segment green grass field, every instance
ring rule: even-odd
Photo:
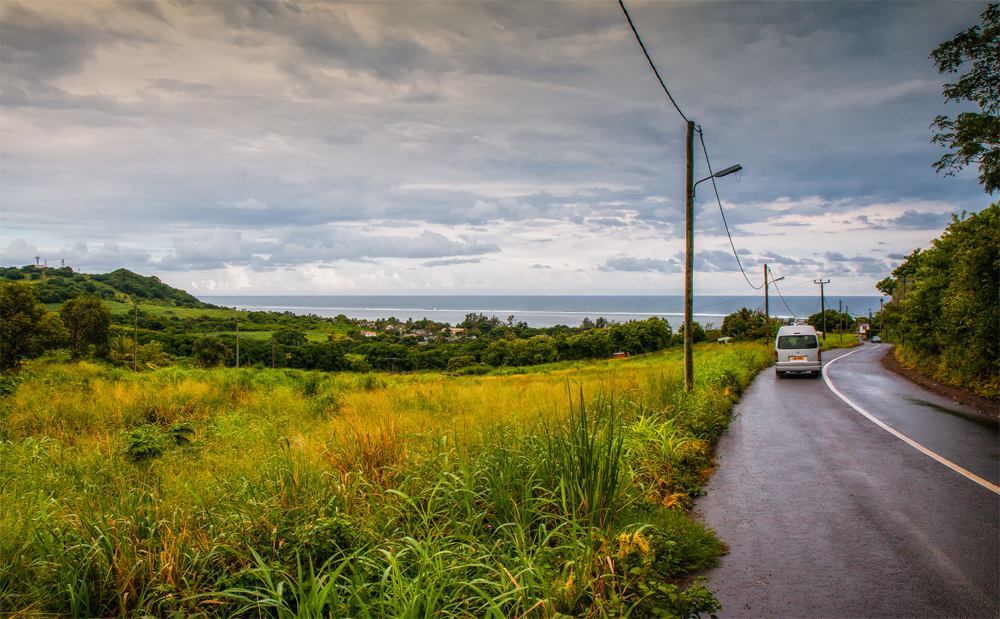
[[[644,355],[623,360],[558,365],[507,376],[469,377],[301,372],[290,370],[195,370],[168,368],[141,374],[95,365],[35,361],[16,384],[7,380],[0,410],[0,614],[8,616],[539,617],[580,616],[693,616],[714,610],[718,603],[701,585],[684,586],[683,575],[712,565],[725,546],[686,512],[712,467],[711,447],[727,424],[733,404],[758,371],[772,363],[772,350],[760,345],[711,345],[696,349],[696,390],[685,394],[679,353]]]

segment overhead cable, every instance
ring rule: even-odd
[[[744,270],[741,263],[727,224],[718,191],[717,185],[712,170],[703,135],[702,129],[698,125],[697,130],[703,149],[709,173],[724,225],[735,257],[740,270],[748,284],[755,290],[761,289],[764,285],[756,286],[751,283]]]
[[[774,284],[775,289],[782,301],[787,310],[792,316],[794,318],[796,317],[796,313],[791,310],[788,306],[776,283],[772,276],[772,284]],[[770,269],[767,270],[770,271]]]
[[[685,121],[689,121],[683,113],[667,88],[657,69],[645,47],[632,21],[630,16],[623,3],[623,0],[619,0],[619,4],[629,24],[631,29],[645,56],[648,62],[664,91],[679,114]]]

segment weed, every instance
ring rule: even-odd
[[[2,400],[4,440],[0,446],[0,605],[11,615],[108,616],[479,616],[488,617],[692,615],[713,610],[715,599],[700,584],[685,589],[670,579],[710,565],[725,548],[681,509],[696,494],[711,464],[709,446],[727,424],[734,398],[771,359],[762,347],[705,345],[696,349],[699,370],[694,393],[684,392],[677,354],[636,356],[626,365],[584,364],[498,376],[326,374],[276,370],[166,368],[139,374],[41,359]],[[575,385],[567,407],[567,376]]]

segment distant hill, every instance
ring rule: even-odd
[[[29,265],[22,267],[0,267],[0,280],[14,281],[25,280],[36,285],[41,303],[58,303],[86,294],[110,301],[128,302],[139,301],[160,305],[209,309],[218,307],[204,303],[186,292],[162,283],[157,277],[139,275],[126,269],[120,269],[104,274],[92,274],[76,273],[69,267],[49,268]]]

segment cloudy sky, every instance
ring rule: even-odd
[[[124,267],[197,294],[682,294],[685,123],[661,89],[615,0],[396,2],[65,2],[0,0],[0,264],[21,266],[41,260],[91,273]],[[944,151],[931,143],[934,116],[963,110],[940,96],[944,81],[927,55],[940,43],[978,22],[987,2],[627,1],[625,6],[682,113],[701,127],[713,172],[740,162],[743,172],[716,181],[734,246],[754,286],[767,262],[788,294],[814,294],[813,279],[832,279],[828,294],[877,294],[873,285],[911,252],[941,235],[953,212],[977,211],[991,203],[971,170],[946,178],[931,168]],[[696,294],[754,294],[735,261],[710,181],[698,185],[696,225]],[[696,180],[709,175],[700,141],[696,141]]]

